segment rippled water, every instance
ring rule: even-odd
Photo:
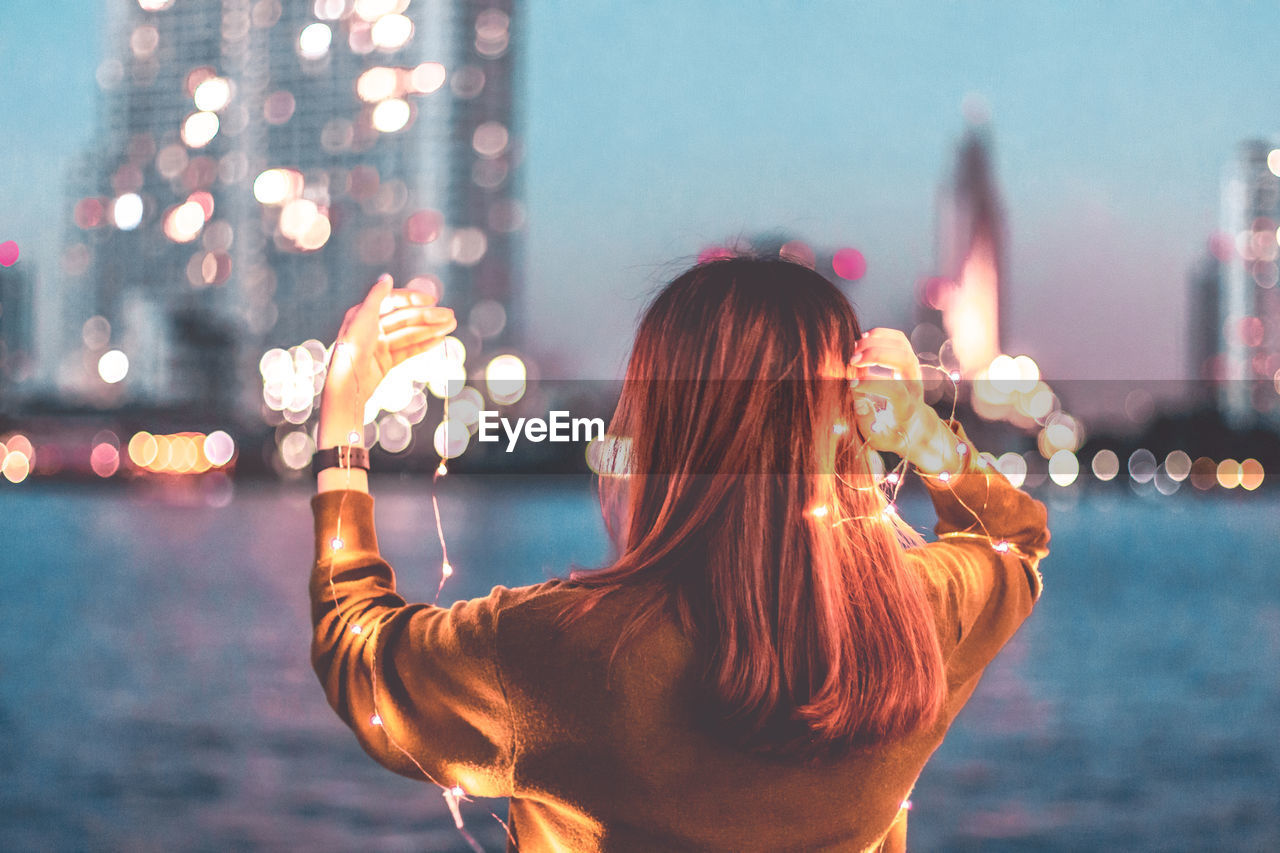
[[[293,487],[253,487],[222,508],[175,505],[141,493],[24,484],[0,495],[4,591],[0,607],[0,848],[8,850],[466,850],[438,793],[373,765],[328,707],[309,666],[306,579],[311,556],[309,493]],[[1043,566],[1046,592],[1036,613],[993,666],[914,792],[910,844],[918,850],[1280,849],[1280,502],[1274,494],[1209,499],[1183,494],[1155,501],[1107,493],[1052,505],[1053,554]],[[458,480],[447,485],[443,506],[457,575],[446,588],[446,599],[482,595],[496,582],[511,586],[540,581],[575,562],[594,566],[606,552],[588,483],[577,479]],[[408,598],[432,595],[439,558],[423,487],[391,481],[375,484],[380,540]],[[502,850],[503,832],[484,806],[506,813],[500,802],[469,805],[468,824],[488,850]],[[932,521],[926,507],[908,503],[908,517],[922,525]]]

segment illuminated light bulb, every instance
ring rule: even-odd
[[[897,515],[896,505],[890,504],[884,509],[883,513],[885,517],[893,517]]]
[[[822,518],[828,516],[829,508],[825,505],[820,505],[815,507],[811,510],[811,514],[816,518]]]
[[[449,562],[446,561],[442,563],[441,571],[443,578],[448,578],[452,576],[453,572],[453,568]]]
[[[961,378],[961,375],[959,371],[952,370],[948,375],[952,382],[959,382]]]
[[[330,544],[332,550],[336,551],[341,550],[344,546],[344,541],[340,538],[335,537],[331,540]]]
[[[353,431],[349,433],[347,438],[349,443],[354,444],[360,441],[362,435],[357,431]]]
[[[968,446],[962,443],[957,445],[956,450],[959,455],[964,456],[968,453]]]
[[[837,422],[833,427],[833,433],[836,435],[845,435],[848,431],[848,425],[843,422]]]
[[[441,462],[436,471],[437,476],[445,476],[448,472],[447,465],[443,462]]]
[[[453,796],[461,798],[466,796],[465,790],[460,786],[454,785],[450,790]]]
[[[370,720],[370,724],[374,726],[382,726],[382,720],[380,716],[376,713],[371,716]]]
[[[899,474],[896,472],[892,472],[886,476],[886,481],[892,484],[897,484],[899,481]]]
[[[358,635],[362,634],[362,627],[359,625],[352,625],[350,629],[351,633]]]
[[[993,549],[1000,553],[1007,553],[1010,549],[1010,544],[1006,541],[1003,540],[993,544]]]
[[[901,808],[909,811],[913,809],[913,802],[909,799],[907,799],[902,802]]]
[[[945,483],[945,482],[949,482],[951,476],[949,472],[943,471],[938,475],[938,479]]]

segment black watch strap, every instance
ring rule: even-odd
[[[323,470],[330,468],[358,468],[369,471],[369,461],[368,452],[364,447],[350,446],[339,446],[317,450],[313,456],[311,465],[313,476]]]

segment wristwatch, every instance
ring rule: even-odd
[[[311,468],[313,476],[326,469],[333,468],[357,468],[369,471],[369,462],[368,451],[362,447],[344,445],[317,450],[312,458]]]

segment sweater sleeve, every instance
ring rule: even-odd
[[[489,597],[456,603],[448,609],[424,604],[408,604],[396,593],[393,569],[380,555],[375,534],[372,497],[363,491],[325,491],[311,498],[315,524],[315,558],[310,584],[313,629],[311,661],[329,702],[371,756],[396,773],[449,786],[460,785],[468,794],[490,797],[511,795],[514,736],[496,653],[496,626],[503,590],[497,587]]]
[[[1048,553],[1049,532],[1045,505],[1018,489],[980,457],[957,421],[948,422],[958,440],[968,448],[965,469],[947,478],[922,476],[939,518],[935,527],[938,541],[909,550],[909,558],[918,560],[936,591],[942,647],[951,682],[960,683],[982,670],[995,656],[1030,613],[1043,588],[1038,565]]]

